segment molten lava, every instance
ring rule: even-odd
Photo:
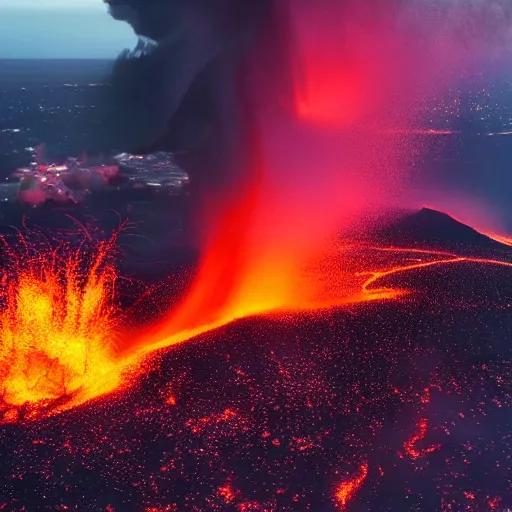
[[[5,421],[13,421],[21,417],[32,419],[44,414],[63,410],[114,389],[120,384],[112,356],[117,309],[113,301],[117,276],[115,267],[110,260],[116,241],[114,237],[108,241],[97,244],[92,255],[81,246],[75,249],[65,243],[54,249],[38,250],[21,240],[25,253],[19,254],[7,247],[10,262],[2,278],[3,308],[0,314],[0,410]]]
[[[345,509],[349,501],[352,500],[355,495],[362,485],[367,476],[368,472],[368,464],[362,464],[359,469],[359,474],[353,478],[342,483],[341,483],[336,491],[335,496],[336,502],[338,503],[341,510]]]

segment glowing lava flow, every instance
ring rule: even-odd
[[[336,501],[339,505],[340,509],[345,509],[348,503],[355,495],[362,485],[367,476],[368,472],[368,464],[362,464],[359,469],[359,475],[339,485],[336,491],[335,496]]]
[[[459,256],[447,252],[412,249],[390,248],[373,248],[378,251],[410,253],[420,253],[426,255],[432,255],[441,256],[441,259],[423,262],[412,263],[408,265],[403,265],[384,270],[365,272],[359,274],[371,276],[362,284],[362,292],[369,297],[380,298],[392,298],[398,295],[400,291],[383,288],[370,288],[377,281],[393,274],[430,267],[436,265],[460,263],[466,262],[473,263],[498,265],[512,267],[512,263],[494,259]],[[391,296],[387,296],[388,293],[395,294]]]
[[[116,241],[114,237],[106,242],[100,242],[94,249],[94,255],[88,255],[82,248],[72,249],[67,245],[62,245],[53,250],[37,251],[21,240],[26,254],[17,254],[6,245],[10,260],[8,271],[2,276],[3,308],[0,314],[0,419],[7,422],[22,418],[32,419],[76,405],[117,388],[120,382],[111,353],[114,339],[116,309],[112,301],[117,275],[110,257]]]
[[[60,246],[52,252],[38,253],[27,247],[23,259],[11,253],[13,264],[3,278],[4,307],[0,314],[0,381],[1,385],[0,422],[35,419],[63,411],[118,389],[125,384],[128,369],[137,371],[140,362],[153,351],[175,345],[249,315],[318,310],[371,301],[397,299],[411,291],[389,287],[376,287],[377,282],[394,274],[419,270],[434,266],[467,262],[512,267],[512,263],[494,259],[473,258],[440,251],[359,246],[343,246],[328,256],[329,267],[307,268],[295,278],[294,286],[276,302],[272,284],[272,274],[258,290],[256,295],[246,294],[250,287],[236,289],[233,296],[226,295],[216,307],[202,312],[201,294],[214,293],[215,280],[205,287],[200,280],[192,298],[197,316],[185,317],[188,323],[173,324],[173,315],[163,323],[181,327],[173,332],[159,330],[139,336],[139,343],[120,352],[114,350],[117,310],[112,299],[117,275],[109,256],[116,241],[112,240],[98,244],[93,257],[88,257],[82,249],[71,250],[69,246]],[[243,277],[242,282],[254,282],[250,275]]]
[[[378,281],[393,275],[428,268],[433,266],[466,263],[503,266],[512,268],[512,263],[500,260],[463,256],[444,251],[386,247],[347,246],[336,249],[338,257],[326,267],[307,268],[301,275],[297,275],[295,286],[286,294],[288,302],[280,305],[273,302],[275,298],[271,279],[266,280],[268,301],[261,294],[262,290],[258,288],[257,301],[251,303],[251,296],[238,292],[235,301],[227,302],[217,312],[210,310],[210,321],[201,324],[201,316],[186,317],[192,324],[180,324],[182,329],[166,335],[161,335],[173,327],[173,316],[164,323],[164,331],[158,330],[144,338],[136,353],[140,355],[180,343],[244,317],[261,314],[277,314],[285,312],[311,311],[379,300],[388,300],[397,299],[411,292],[411,290],[376,286]],[[215,293],[206,283],[199,280],[192,296],[194,308],[200,312],[201,298]],[[190,313],[187,298],[178,311],[178,315]],[[379,260],[382,255],[388,256],[384,262]],[[401,257],[405,261],[397,262],[396,257]],[[282,280],[278,280],[277,287],[283,284]],[[373,268],[373,270],[364,270],[360,267]],[[389,256],[393,257],[394,261],[389,262]]]
[[[496,241],[504,245],[506,245],[512,247],[512,237],[509,237],[501,235],[494,233],[487,233],[483,232],[481,233]]]

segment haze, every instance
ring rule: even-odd
[[[135,36],[127,24],[115,22],[106,13],[106,8],[101,0],[47,0],[43,1],[29,0],[0,0],[0,59],[108,59],[115,58],[121,50],[135,45]]]

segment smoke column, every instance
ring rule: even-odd
[[[299,279],[301,267],[312,257],[324,250],[326,241],[336,232],[341,234],[356,225],[363,230],[367,215],[398,204],[407,194],[409,164],[426,149],[413,130],[422,123],[415,112],[420,102],[430,95],[443,92],[454,76],[491,58],[503,57],[509,37],[510,2],[503,1],[390,0],[360,1],[311,0],[250,2],[227,1],[186,3],[152,0],[142,5],[134,0],[128,8],[111,1],[113,14],[122,7],[131,14],[125,16],[139,33],[157,42],[145,57],[127,60],[155,73],[151,87],[166,88],[148,98],[142,111],[158,118],[146,133],[145,149],[168,147],[184,133],[188,133],[188,169],[200,190],[203,224],[207,226],[202,266],[186,300],[163,326],[160,336],[222,317],[233,317],[300,304],[308,284]],[[200,126],[211,135],[197,141]],[[167,29],[161,23],[170,19]],[[158,18],[159,24],[148,21]]]
[[[203,212],[198,224],[203,225],[206,218],[211,219],[216,208],[211,203],[239,186],[250,173],[248,169],[254,160],[254,108],[247,93],[247,84],[256,73],[265,78],[260,82],[267,84],[275,94],[277,87],[269,85],[279,83],[284,87],[287,63],[283,27],[274,0],[243,2],[236,0],[128,0],[124,1],[112,0],[108,2],[113,17],[129,22],[141,38],[136,50],[124,52],[118,59],[112,77],[113,87],[108,99],[115,112],[113,119],[116,124],[111,130],[116,135],[117,145],[126,150],[137,152],[164,150],[175,152],[180,163],[192,177],[193,194],[196,199],[195,210]]]

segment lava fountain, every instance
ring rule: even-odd
[[[116,242],[116,236],[87,249],[84,242],[75,249],[68,243],[52,247],[36,248],[21,237],[17,245],[23,249],[18,251],[5,244],[8,262],[2,276],[3,307],[0,314],[0,410],[5,421],[15,421],[20,418],[32,419],[73,406],[118,387],[120,382],[112,356],[115,338],[117,310],[114,300],[117,275],[112,255]]]

